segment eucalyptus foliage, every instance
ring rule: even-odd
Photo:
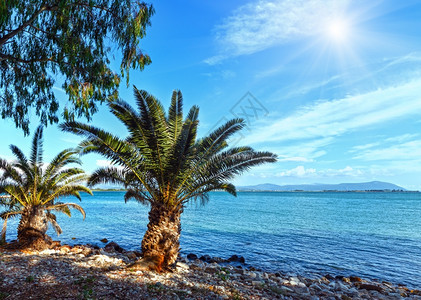
[[[154,11],[152,6],[143,2],[127,0],[44,0],[32,1],[2,0],[0,4],[0,113],[2,118],[12,118],[17,126],[23,128],[25,135],[29,133],[29,114],[32,108],[44,125],[58,122],[59,102],[54,93],[54,89],[64,91],[68,97],[63,110],[63,117],[68,120],[83,116],[90,120],[91,116],[97,109],[97,103],[117,99],[121,77],[126,77],[127,83],[129,79],[129,70],[133,68],[142,69],[151,62],[150,57],[142,52],[139,42],[145,35]],[[115,72],[111,67],[110,57],[111,53],[121,55],[120,72]]]

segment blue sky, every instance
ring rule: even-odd
[[[259,150],[271,150],[279,155],[279,162],[254,169],[235,180],[235,184],[246,185],[271,182],[277,184],[359,182],[375,180],[388,181],[410,189],[421,190],[421,70],[421,1],[332,1],[326,0],[192,1],[154,1],[156,11],[146,37],[141,43],[142,47],[152,58],[152,64],[142,72],[131,72],[130,87],[121,87],[121,98],[133,103],[132,86],[147,90],[168,106],[172,90],[179,89],[183,92],[186,109],[195,103],[200,106],[200,135],[205,134],[219,123],[235,116],[246,117],[249,125],[232,143],[250,145]],[[8,144],[15,144],[28,152],[31,138],[25,138],[10,120],[0,120],[1,137],[0,156],[12,159]],[[74,147],[80,139],[72,135],[60,132],[54,125],[45,130],[45,157],[47,161],[64,148]],[[124,136],[126,132],[105,107],[93,117],[93,124]],[[109,162],[99,156],[89,155],[83,158],[85,169],[89,172]],[[66,97],[57,84],[56,95],[65,102]],[[35,120],[31,128],[38,126]]]

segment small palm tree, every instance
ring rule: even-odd
[[[78,204],[57,202],[60,197],[73,196],[81,200],[79,192],[93,193],[80,183],[87,180],[87,176],[81,168],[64,168],[71,163],[81,164],[76,151],[68,149],[61,152],[48,164],[43,164],[43,129],[40,125],[36,131],[32,143],[31,155],[29,160],[18,147],[11,145],[11,150],[16,157],[16,161],[10,163],[0,158],[0,194],[5,194],[9,196],[1,199],[1,204],[7,209],[0,214],[0,216],[4,221],[2,236],[4,241],[8,217],[21,216],[18,228],[18,243],[20,247],[28,247],[41,249],[53,246],[52,240],[46,233],[50,222],[59,236],[62,231],[56,220],[55,212],[61,212],[71,216],[70,207],[79,210],[85,218],[85,212]]]
[[[176,262],[179,251],[179,239],[181,230],[180,216],[186,203],[192,199],[198,199],[205,203],[208,199],[208,191],[223,190],[236,196],[236,189],[229,181],[235,176],[254,166],[267,162],[276,162],[276,155],[269,152],[257,152],[249,147],[240,147],[228,148],[227,139],[244,127],[244,120],[234,119],[226,123],[204,138],[197,140],[196,136],[198,124],[199,107],[193,106],[184,120],[182,111],[183,101],[181,92],[173,92],[168,115],[164,113],[164,108],[158,100],[146,92],[135,88],[135,95],[138,111],[122,100],[108,104],[111,111],[128,129],[129,136],[123,139],[98,128],[77,122],[68,122],[61,125],[63,131],[72,132],[86,138],[78,147],[82,154],[93,152],[100,153],[119,167],[113,166],[97,169],[90,178],[88,184],[92,186],[101,183],[122,184],[126,189],[125,200],[134,199],[144,204],[150,204],[149,223],[141,244],[143,258],[135,267],[159,270],[167,269]]]

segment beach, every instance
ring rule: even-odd
[[[403,299],[421,299],[421,291],[383,281],[373,281],[353,276],[346,277],[327,274],[310,278],[268,272],[251,267],[245,267],[240,256],[224,259],[206,256],[198,258],[193,254],[189,254],[190,259],[182,257],[178,260],[174,272],[164,273],[137,270],[129,267],[141,254],[134,251],[126,251],[115,243],[110,243],[103,248],[84,245],[71,246],[65,245],[42,251],[14,251],[2,249],[0,253],[0,299],[313,299]]]

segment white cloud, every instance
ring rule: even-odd
[[[223,23],[215,28],[216,34],[216,38],[222,48],[222,54],[207,59],[205,62],[209,64],[215,64],[230,56],[234,56],[254,53],[276,45],[283,44],[295,39],[315,35],[324,29],[328,21],[343,13],[347,5],[348,0],[259,0],[244,5],[235,10],[232,15],[224,20]]]
[[[329,169],[318,172],[318,175],[322,177],[335,177],[339,176],[354,177],[358,177],[364,174],[365,173],[361,170],[352,168],[353,167],[347,166],[345,168],[341,169]]]
[[[349,166],[342,169],[331,169],[319,170],[319,171],[314,168],[306,168],[303,166],[298,166],[292,169],[280,172],[274,175],[277,177],[284,177],[307,178],[318,178],[337,177],[341,176],[342,177],[360,177],[365,173],[359,169],[355,169]]]
[[[16,160],[16,157],[8,155],[2,155],[0,158],[5,160],[9,162],[12,162]]]
[[[316,173],[316,169],[310,168],[307,169],[303,166],[296,166],[298,167],[289,170],[277,173],[276,176],[281,177],[311,177]]]
[[[420,94],[421,78],[410,82],[382,89],[378,89],[367,93],[328,101],[320,101],[308,106],[301,107],[294,113],[286,117],[279,120],[270,120],[267,126],[262,126],[259,131],[253,132],[247,136],[247,142],[252,143],[309,139],[336,137],[346,133],[382,123],[406,116],[421,114],[421,98]]]
[[[96,165],[100,167],[107,167],[112,166],[112,162],[109,160],[96,160]]]

